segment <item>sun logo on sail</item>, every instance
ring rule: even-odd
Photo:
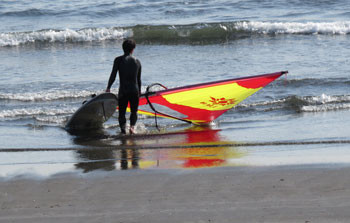
[[[216,108],[221,106],[222,107],[229,105],[235,104],[236,100],[234,99],[218,98],[210,97],[210,100],[207,102],[199,102],[202,104],[208,107],[212,108]]]

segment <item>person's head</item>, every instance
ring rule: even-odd
[[[135,48],[136,46],[136,45],[135,41],[131,39],[128,39],[124,41],[122,45],[123,50],[125,54],[131,54]]]

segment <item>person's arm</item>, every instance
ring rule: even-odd
[[[114,62],[111,74],[110,75],[110,76],[107,87],[106,92],[110,92],[110,89],[114,82],[115,81],[117,72],[119,68],[118,62],[117,59],[118,59],[117,57],[114,61]]]
[[[141,81],[141,71],[142,69],[141,64],[139,61],[140,65],[140,66],[137,78],[138,80],[139,94],[140,97],[141,95],[141,84],[142,86]]]

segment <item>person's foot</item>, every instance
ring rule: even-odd
[[[130,126],[129,133],[131,134],[135,134],[136,133],[135,130],[135,126]]]

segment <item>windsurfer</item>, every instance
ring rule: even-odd
[[[126,134],[126,120],[125,116],[128,103],[130,103],[130,134],[135,133],[135,125],[137,121],[137,114],[139,103],[139,97],[141,94],[141,64],[139,60],[132,56],[132,54],[136,46],[135,40],[128,39],[123,42],[122,47],[125,54],[116,58],[115,58],[113,67],[108,83],[107,87],[106,92],[110,92],[110,89],[116,78],[116,75],[119,70],[119,86],[118,97],[119,115],[118,119],[122,134]]]

